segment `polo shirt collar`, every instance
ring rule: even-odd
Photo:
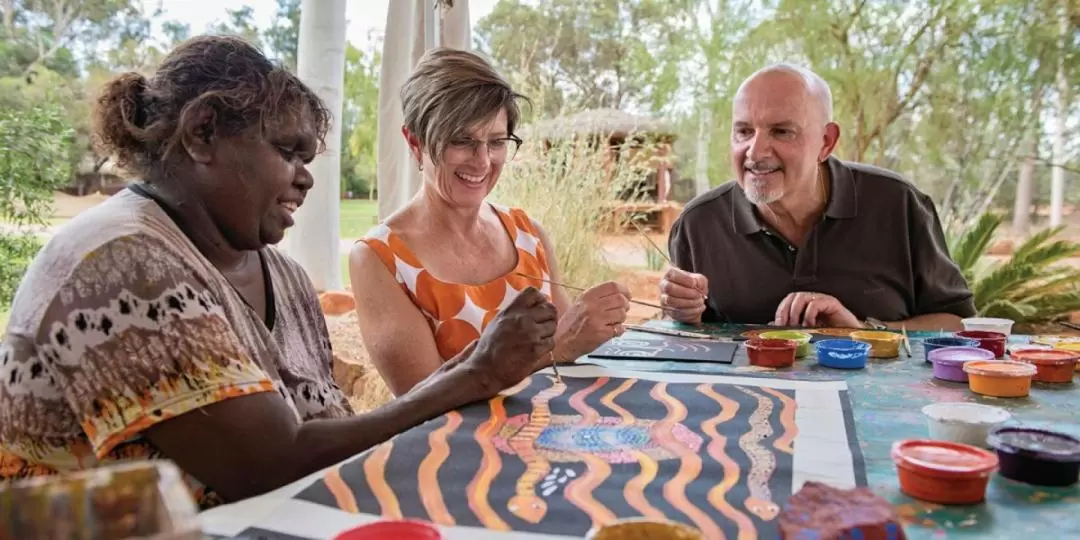
[[[826,216],[835,219],[849,219],[857,216],[857,194],[852,171],[837,158],[830,156],[826,161],[830,174],[831,182],[830,199],[826,209]],[[755,213],[753,204],[747,199],[741,187],[736,186],[732,208],[732,217],[735,230],[741,234],[748,235],[764,231],[765,227]]]

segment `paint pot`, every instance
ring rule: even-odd
[[[1032,380],[1037,370],[1035,366],[1024,362],[1006,361],[972,361],[964,364],[963,368],[969,377],[969,389],[973,392],[984,395],[996,397],[1024,397],[1029,394]]]
[[[943,347],[934,350],[928,355],[933,366],[933,376],[938,379],[956,382],[968,382],[968,374],[962,369],[965,362],[994,360],[993,353],[984,349],[976,347]]]
[[[586,535],[586,540],[704,540],[704,535],[698,530],[687,525],[667,520],[640,518],[629,518],[620,520],[591,529]]]
[[[971,331],[965,331],[957,332],[955,336],[974,339],[979,342],[979,346],[994,353],[996,358],[1000,358],[1004,357],[1006,352],[1007,336],[999,332],[993,332],[973,330]]]
[[[923,340],[924,350],[924,358],[926,363],[931,363],[930,356],[930,352],[934,350],[946,347],[978,347],[979,342],[973,339],[951,336],[946,336],[942,337],[937,337],[927,338]]]
[[[1018,344],[1012,345],[1011,343],[1008,347],[1008,352],[1010,355],[1014,353],[1019,351],[1036,350],[1048,350],[1054,348],[1048,345],[1029,343],[1025,344]]]
[[[999,333],[1009,336],[1015,321],[1003,318],[995,318],[975,317],[973,318],[966,318],[961,321],[964,327],[965,331],[983,331]]]
[[[983,502],[990,476],[999,464],[999,458],[993,453],[971,445],[945,441],[923,440],[903,440],[893,444],[891,456],[896,465],[901,491],[913,498],[928,502],[946,505],[969,505]]]
[[[1080,353],[1061,349],[1047,349],[1045,350],[1029,350],[1013,351],[1010,356],[1012,360],[1029,363],[1035,365],[1037,370],[1033,380],[1038,382],[1055,383],[1069,383],[1073,381],[1075,367],[1080,360]]]
[[[1080,336],[1072,335],[1036,335],[1031,340],[1032,343],[1045,345],[1054,346],[1061,342],[1066,342],[1075,341],[1080,342]]]
[[[987,437],[991,430],[998,427],[1011,418],[1011,414],[1002,408],[974,403],[960,402],[948,402],[927,405],[921,409],[928,421],[930,439],[942,440],[982,447],[987,447]]]
[[[371,540],[392,538],[398,540],[442,540],[443,538],[439,530],[429,523],[413,520],[381,520],[346,530],[334,537],[335,540]]]
[[[810,342],[813,337],[809,333],[791,330],[779,330],[775,331],[769,331],[761,333],[759,337],[765,339],[791,340],[797,342],[798,346],[796,353],[797,358],[805,357],[810,351]]]
[[[1080,341],[1060,341],[1053,346],[1054,349],[1063,350],[1073,352],[1080,353]],[[1075,367],[1076,370],[1080,371],[1080,362]]]
[[[892,332],[882,331],[856,331],[851,333],[851,339],[869,344],[871,347],[869,356],[875,358],[893,358],[899,356],[899,348],[903,338],[901,334]]]
[[[792,340],[755,338],[747,341],[744,345],[746,349],[751,365],[761,367],[780,368],[793,366],[796,356],[796,352],[799,344]]]
[[[815,344],[815,351],[819,364],[826,367],[840,369],[860,369],[865,367],[871,346],[865,342],[841,339],[821,340]]]
[[[1060,432],[1014,426],[998,428],[989,434],[988,443],[997,452],[1001,466],[1001,475],[1012,480],[1034,485],[1047,486],[1069,486],[1076,483],[1080,474],[1080,439]]]

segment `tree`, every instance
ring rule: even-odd
[[[373,198],[377,182],[376,144],[379,84],[381,57],[381,46],[376,42],[373,48],[366,52],[359,49],[350,44],[346,47],[345,64],[343,127],[344,152],[342,168],[344,190],[356,193],[366,193],[369,198]]]
[[[291,71],[296,71],[297,48],[299,37],[300,13],[301,0],[277,0],[277,11],[271,27],[263,33],[263,37],[269,49],[270,54],[276,59],[281,62]]]
[[[550,0],[535,5],[518,0],[505,0],[496,5],[492,13],[479,21],[476,29],[478,50],[491,56],[500,68],[513,73],[522,90],[541,97],[544,113],[550,115],[569,109],[594,108],[628,108],[653,109],[667,102],[677,88],[679,63],[676,58],[665,54],[686,30],[686,2],[654,0],[598,0],[590,2],[571,0]]]
[[[17,286],[27,266],[41,245],[32,231],[33,226],[44,225],[50,213],[53,190],[70,179],[70,164],[67,157],[74,133],[66,121],[63,109],[55,104],[45,104],[19,109],[0,108],[0,156],[0,177],[6,180],[0,183],[0,221],[17,228],[0,229],[0,258],[5,262],[0,267],[0,312],[9,306]]]
[[[252,7],[248,6],[244,6],[234,10],[226,10],[227,17],[227,21],[217,23],[213,28],[213,33],[239,36],[258,48],[262,48],[262,42],[259,30],[254,21],[254,12]]]

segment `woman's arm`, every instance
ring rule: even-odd
[[[443,364],[429,323],[388,270],[375,251],[361,241],[352,246],[349,256],[349,275],[363,342],[373,364],[395,396],[403,395],[439,368]]]

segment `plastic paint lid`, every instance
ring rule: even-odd
[[[1054,345],[1055,349],[1071,351],[1080,351],[1080,341],[1065,341],[1063,342],[1059,342]]]
[[[336,536],[334,540],[370,540],[383,539],[418,540],[442,540],[442,535],[435,527],[425,522],[409,520],[387,520],[378,521],[363,525],[344,531]]]
[[[801,341],[808,341],[812,338],[811,334],[805,333],[805,332],[785,330],[779,330],[777,331],[768,331],[762,333],[758,336],[764,339],[777,339]]]
[[[973,361],[987,361],[994,360],[995,356],[993,352],[977,347],[968,347],[961,346],[957,347],[944,347],[932,350],[928,353],[928,358],[931,363],[958,364]]]
[[[745,347],[754,349],[765,350],[781,350],[796,349],[800,343],[796,341],[788,339],[771,339],[755,338],[745,342]]]
[[[1052,365],[1075,364],[1080,358],[1080,353],[1062,349],[1027,349],[1013,351],[1010,356],[1015,360],[1027,362],[1039,365]]]
[[[960,337],[966,337],[978,340],[985,340],[1006,341],[1007,337],[1004,333],[978,330],[967,330],[965,331],[957,332],[956,335]]]
[[[901,334],[892,332],[882,331],[856,331],[851,334],[851,337],[855,339],[881,340],[888,341],[897,341],[903,338]]]
[[[1038,335],[1033,337],[1031,341],[1038,344],[1054,345],[1063,342],[1080,342],[1080,336],[1060,335]]]
[[[840,352],[851,352],[868,351],[872,347],[864,342],[845,339],[830,339],[828,340],[822,340],[815,343],[815,347],[820,350]]]
[[[930,476],[955,478],[984,476],[996,469],[1000,463],[996,454],[970,445],[946,441],[926,440],[903,440],[894,444],[891,454],[896,465]]]
[[[1009,419],[1012,415],[1007,411],[999,407],[967,402],[947,402],[931,404],[922,408],[922,412],[931,419],[946,424],[961,424],[990,426],[999,424]]]
[[[1064,433],[1047,430],[1019,427],[1002,427],[993,431],[988,438],[989,445],[995,449],[1007,453],[1024,454],[1046,460],[1071,462],[1080,460],[1080,440]]]
[[[1013,325],[1014,321],[1010,319],[1000,318],[972,317],[974,318],[966,318],[961,320],[962,323],[967,323],[985,325]]]
[[[995,377],[1029,377],[1036,374],[1037,368],[1033,365],[1025,362],[1005,361],[980,361],[965,362],[963,369],[966,373],[976,375]]]

